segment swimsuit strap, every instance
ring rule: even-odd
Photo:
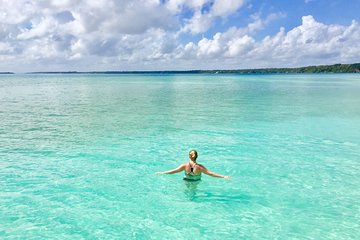
[[[189,161],[190,170],[190,173],[195,173],[193,171],[195,166],[198,164],[196,162],[192,167]]]

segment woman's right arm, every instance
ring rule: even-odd
[[[175,169],[162,172],[156,172],[156,174],[172,174],[180,172],[184,170],[185,168],[185,164],[181,164],[178,168]]]

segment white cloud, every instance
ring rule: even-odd
[[[34,38],[40,38],[45,36],[52,32],[55,28],[56,23],[52,19],[46,18],[48,19],[43,19],[34,25],[32,25],[32,27],[30,30],[24,29],[17,37],[18,40],[26,40]]]
[[[182,32],[189,32],[193,34],[203,33],[209,30],[216,18],[220,17],[225,18],[233,14],[239,10],[244,4],[245,0],[217,0],[213,1],[205,0],[200,0],[196,1],[189,1],[193,3],[191,4],[187,1],[181,1],[184,5],[193,9],[194,13],[192,17],[188,20],[186,25],[182,28]],[[208,8],[206,12],[204,8]],[[180,1],[175,1],[178,3]]]
[[[14,52],[14,48],[8,43],[0,42],[0,55],[4,55],[13,54]]]
[[[322,64],[338,62],[357,62],[360,58],[360,49],[358,45],[360,38],[360,26],[355,20],[349,26],[339,25],[328,25],[317,21],[311,16],[304,16],[300,25],[286,31],[283,27],[275,34],[259,39],[257,34],[278,18],[284,17],[283,13],[273,13],[264,18],[257,14],[251,15],[252,22],[241,28],[225,20],[244,6],[245,0],[231,0],[225,1],[215,0],[170,0],[166,1],[152,0],[110,0],[88,1],[84,0],[72,1],[68,0],[30,1],[26,0],[10,1],[0,0],[1,11],[0,16],[0,71],[47,71],[70,70],[88,71],[97,70],[144,70],[157,69],[236,68],[286,66],[294,66],[312,64]],[[230,27],[210,35],[208,31],[217,19],[224,20]],[[203,37],[191,34],[205,33]]]
[[[203,33],[207,31],[211,26],[213,21],[213,19],[210,15],[206,14],[203,14],[199,11],[197,11],[194,15],[183,28],[182,31],[183,32],[189,32],[195,34],[199,33]]]
[[[304,16],[302,20],[302,24],[286,33],[283,28],[278,34],[273,37],[268,37],[258,44],[258,47],[255,49],[256,53],[264,53],[257,56],[264,59],[266,55],[277,64],[281,64],[281,60],[288,62],[288,64],[297,65],[307,64],[308,62],[321,64],[337,62],[349,62],[358,61],[359,57],[360,57],[359,50],[355,43],[360,40],[360,28],[357,22],[354,20],[350,26],[334,25],[326,25],[318,22],[311,16]]]
[[[10,55],[17,59],[26,59],[31,60],[63,58],[63,62],[74,59],[89,58],[89,56],[96,56],[100,58],[113,57],[118,54],[124,54],[130,57],[128,53],[133,53],[142,48],[141,43],[145,44],[143,40],[154,32],[169,30],[175,27],[176,19],[166,7],[155,0],[134,0],[92,1],[80,0],[75,2],[71,1],[27,1],[23,0],[15,1],[2,1],[0,3],[4,10],[0,15],[0,37],[1,55]],[[161,42],[162,51],[169,51],[171,45]],[[132,43],[123,39],[132,39]]]
[[[184,8],[189,8],[195,11],[198,10],[199,10],[206,4],[210,2],[210,0],[168,0],[166,3],[166,7],[174,13],[182,12],[180,11]]]
[[[235,38],[231,40],[227,43],[227,51],[225,52],[225,56],[232,57],[240,56],[246,54],[246,53],[253,48],[255,41],[254,39],[247,35],[244,36]]]
[[[276,35],[266,37],[260,41],[256,41],[251,35],[254,30],[263,27],[267,20],[273,18],[270,15],[267,19],[261,20],[257,18],[245,28],[231,28],[227,31],[222,33],[216,33],[212,39],[203,38],[197,43],[188,44],[184,47],[184,51],[193,53],[190,57],[196,56],[204,60],[208,63],[214,58],[223,60],[224,68],[243,68],[266,67],[297,66],[309,64],[328,64],[336,62],[355,62],[359,60],[360,56],[360,49],[357,43],[360,39],[360,25],[354,20],[350,26],[334,25],[327,25],[318,22],[311,16],[303,16],[301,25],[292,29],[287,33],[283,27]],[[184,56],[190,56],[185,54]]]
[[[280,14],[270,14],[264,21],[258,16],[254,16],[254,21],[248,24],[246,27],[242,28],[231,27],[225,32],[221,33],[219,32],[214,35],[212,39],[204,38],[199,41],[197,45],[191,45],[193,50],[196,50],[196,54],[198,57],[209,58],[234,57],[245,54],[251,50],[255,47],[255,39],[249,35],[266,26],[269,22],[277,18]]]
[[[219,16],[224,17],[228,16],[234,13],[242,6],[243,6],[245,1],[243,0],[215,0],[212,9],[211,14],[215,16]]]
[[[262,29],[271,22],[279,18],[285,17],[286,15],[282,13],[270,13],[265,19],[261,19],[260,15],[259,14],[255,14],[252,16],[253,22],[249,23],[247,27],[247,31],[251,33],[255,32]]]

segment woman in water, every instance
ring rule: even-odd
[[[224,176],[210,171],[204,166],[196,162],[198,155],[196,150],[191,150],[189,153],[189,161],[190,162],[181,164],[178,168],[171,170],[163,172],[156,172],[156,174],[172,174],[180,172],[184,170],[185,170],[185,173],[184,180],[192,181],[196,181],[201,180],[201,173],[204,173],[211,176],[221,178],[229,179],[231,177],[227,176]]]

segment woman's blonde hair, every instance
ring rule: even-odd
[[[195,156],[195,161],[197,159],[198,155],[197,151],[193,149],[194,150],[190,150],[189,153],[190,156],[191,152],[194,152]]]

